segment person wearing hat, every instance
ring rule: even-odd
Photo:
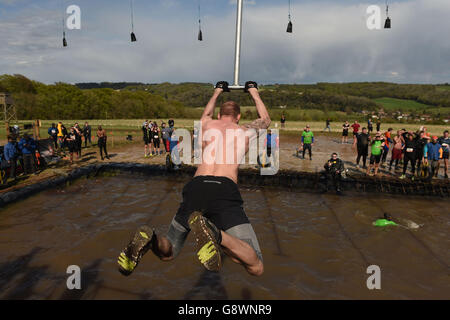
[[[442,151],[442,147],[438,142],[438,137],[433,135],[432,140],[432,141],[425,146],[424,155],[425,160],[424,160],[426,164],[428,164],[429,177],[430,181],[433,177],[438,177],[439,166],[439,162],[442,157],[443,152]]]
[[[372,141],[371,146],[371,151],[370,164],[367,169],[367,175],[371,175],[371,171],[374,167],[374,175],[376,176],[378,173],[379,166],[381,159],[382,153],[384,146],[384,140],[380,132],[377,132],[376,135],[375,139]]]
[[[33,138],[29,137],[30,136],[26,133],[25,133],[19,143],[19,148],[21,151],[23,156],[24,164],[24,173],[27,174],[35,173],[36,169],[35,164],[35,156],[36,144]]]
[[[337,153],[333,153],[330,158],[324,166],[325,169],[327,174],[327,186],[329,180],[332,180],[334,186],[338,195],[341,193],[341,182],[342,172],[345,170],[343,161],[342,160],[338,158],[338,154]]]

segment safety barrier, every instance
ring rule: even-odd
[[[131,163],[102,163],[78,168],[66,175],[50,179],[12,191],[0,194],[0,208],[4,206],[50,188],[58,187],[83,177],[96,177],[108,172],[126,172],[170,179],[174,181],[185,182],[192,178],[196,170],[195,166],[183,166],[179,169],[168,171],[164,165],[151,165]],[[376,178],[364,176],[351,176],[342,180],[342,191],[357,192],[414,196],[450,197],[449,180],[434,180],[430,182],[418,181],[414,182],[402,181],[390,178]],[[322,172],[312,173],[287,170],[281,170],[275,175],[260,175],[257,169],[240,169],[239,174],[239,185],[243,187],[255,187],[286,188],[290,190],[295,190],[314,193],[322,193],[327,191],[327,178]]]

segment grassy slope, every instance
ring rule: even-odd
[[[404,111],[421,111],[425,109],[432,108],[433,106],[428,105],[417,102],[412,100],[408,100],[391,98],[381,98],[377,99],[372,100],[382,105],[385,109],[386,110],[391,111],[395,111],[399,110]]]

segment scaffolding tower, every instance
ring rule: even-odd
[[[7,136],[10,132],[9,127],[10,122],[18,123],[16,122],[18,121],[17,116],[16,110],[12,97],[7,93],[0,93],[0,110],[3,112],[3,116],[6,129],[6,132]]]

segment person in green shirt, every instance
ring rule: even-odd
[[[301,147],[298,151],[303,150],[303,159],[305,159],[305,153],[307,149],[309,153],[310,160],[312,160],[312,147],[314,144],[314,135],[312,131],[310,131],[310,127],[308,124],[302,134],[301,141]]]
[[[376,136],[371,145],[371,151],[370,164],[368,167],[367,171],[367,175],[370,175],[372,168],[374,168],[374,175],[376,176],[378,173],[379,166],[381,159],[383,149],[385,144],[384,139],[380,132],[377,132]]]

